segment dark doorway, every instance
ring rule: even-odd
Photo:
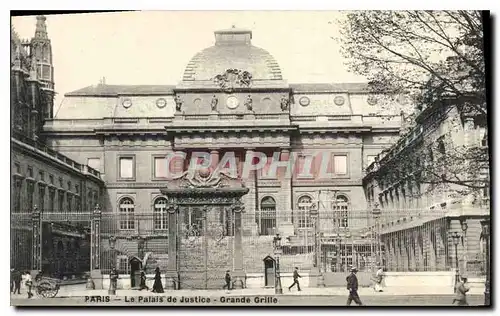
[[[131,288],[139,287],[140,285],[140,277],[142,266],[142,262],[136,257],[132,257],[130,260],[130,272]]]
[[[275,285],[275,261],[272,257],[268,256],[263,259],[264,263],[264,275],[265,287],[274,287]]]

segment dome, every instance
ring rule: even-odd
[[[183,81],[197,81],[212,80],[216,76],[223,73],[229,69],[236,69],[249,72],[252,76],[253,80],[282,80],[281,71],[278,64],[270,53],[263,49],[251,45],[252,31],[234,28],[226,30],[222,30],[214,32],[216,41],[214,46],[209,47],[196,54],[189,62],[185,70],[183,77]]]

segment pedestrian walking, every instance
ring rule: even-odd
[[[358,305],[363,305],[361,301],[357,292],[358,288],[358,282],[356,274],[358,270],[354,267],[351,268],[351,273],[350,275],[346,277],[347,285],[347,289],[349,292],[349,294],[346,305],[350,306],[352,301],[354,300],[354,302]]]
[[[293,281],[294,281],[291,286],[288,287],[289,291],[291,291],[291,288],[295,285],[297,285],[298,291],[301,291],[300,285],[298,279],[298,278],[302,278],[301,277],[298,272],[298,267],[295,267],[295,269],[293,273]]]
[[[14,284],[13,294],[16,294],[16,292],[21,295],[20,290],[22,279],[22,275],[20,271],[16,269],[14,269],[12,276]]]
[[[147,281],[146,275],[144,271],[141,271],[141,272],[140,289],[138,290],[142,290],[144,289],[149,290],[149,288],[146,284],[146,279]]]
[[[462,306],[468,306],[467,300],[466,298],[466,294],[470,289],[470,288],[467,283],[467,276],[463,275],[462,274],[461,281],[456,284],[455,289],[455,297],[453,300],[453,305]]]
[[[225,276],[225,286],[224,284],[223,289],[226,289],[226,287],[228,291],[231,290],[231,279],[230,270],[227,270]]]
[[[155,270],[154,284],[153,285],[152,292],[157,293],[164,293],[163,287],[161,279],[161,273],[159,268],[158,266]]]
[[[31,291],[33,284],[32,278],[30,273],[31,272],[27,271],[25,273],[25,284],[27,288],[28,299],[30,299],[33,295]]]
[[[14,287],[14,275],[15,269],[11,268],[10,273],[10,291],[12,294]]]
[[[384,271],[382,266],[379,266],[377,271],[375,275],[374,286],[374,290],[377,292],[383,292],[383,286],[382,284],[384,276]]]

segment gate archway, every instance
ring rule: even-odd
[[[166,288],[177,289],[197,289],[220,288],[224,282],[224,272],[230,270],[233,277],[233,287],[240,288],[245,286],[245,274],[243,267],[241,213],[244,208],[240,198],[249,192],[240,181],[221,173],[198,173],[190,178],[186,172],[180,177],[169,182],[168,187],[161,190],[171,203],[168,209],[169,215],[168,225],[169,235],[169,254],[166,275],[167,279]]]

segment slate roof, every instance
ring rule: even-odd
[[[138,95],[173,94],[174,85],[115,85],[99,84],[90,86],[71,92],[65,94],[65,96],[107,96],[130,95]]]

